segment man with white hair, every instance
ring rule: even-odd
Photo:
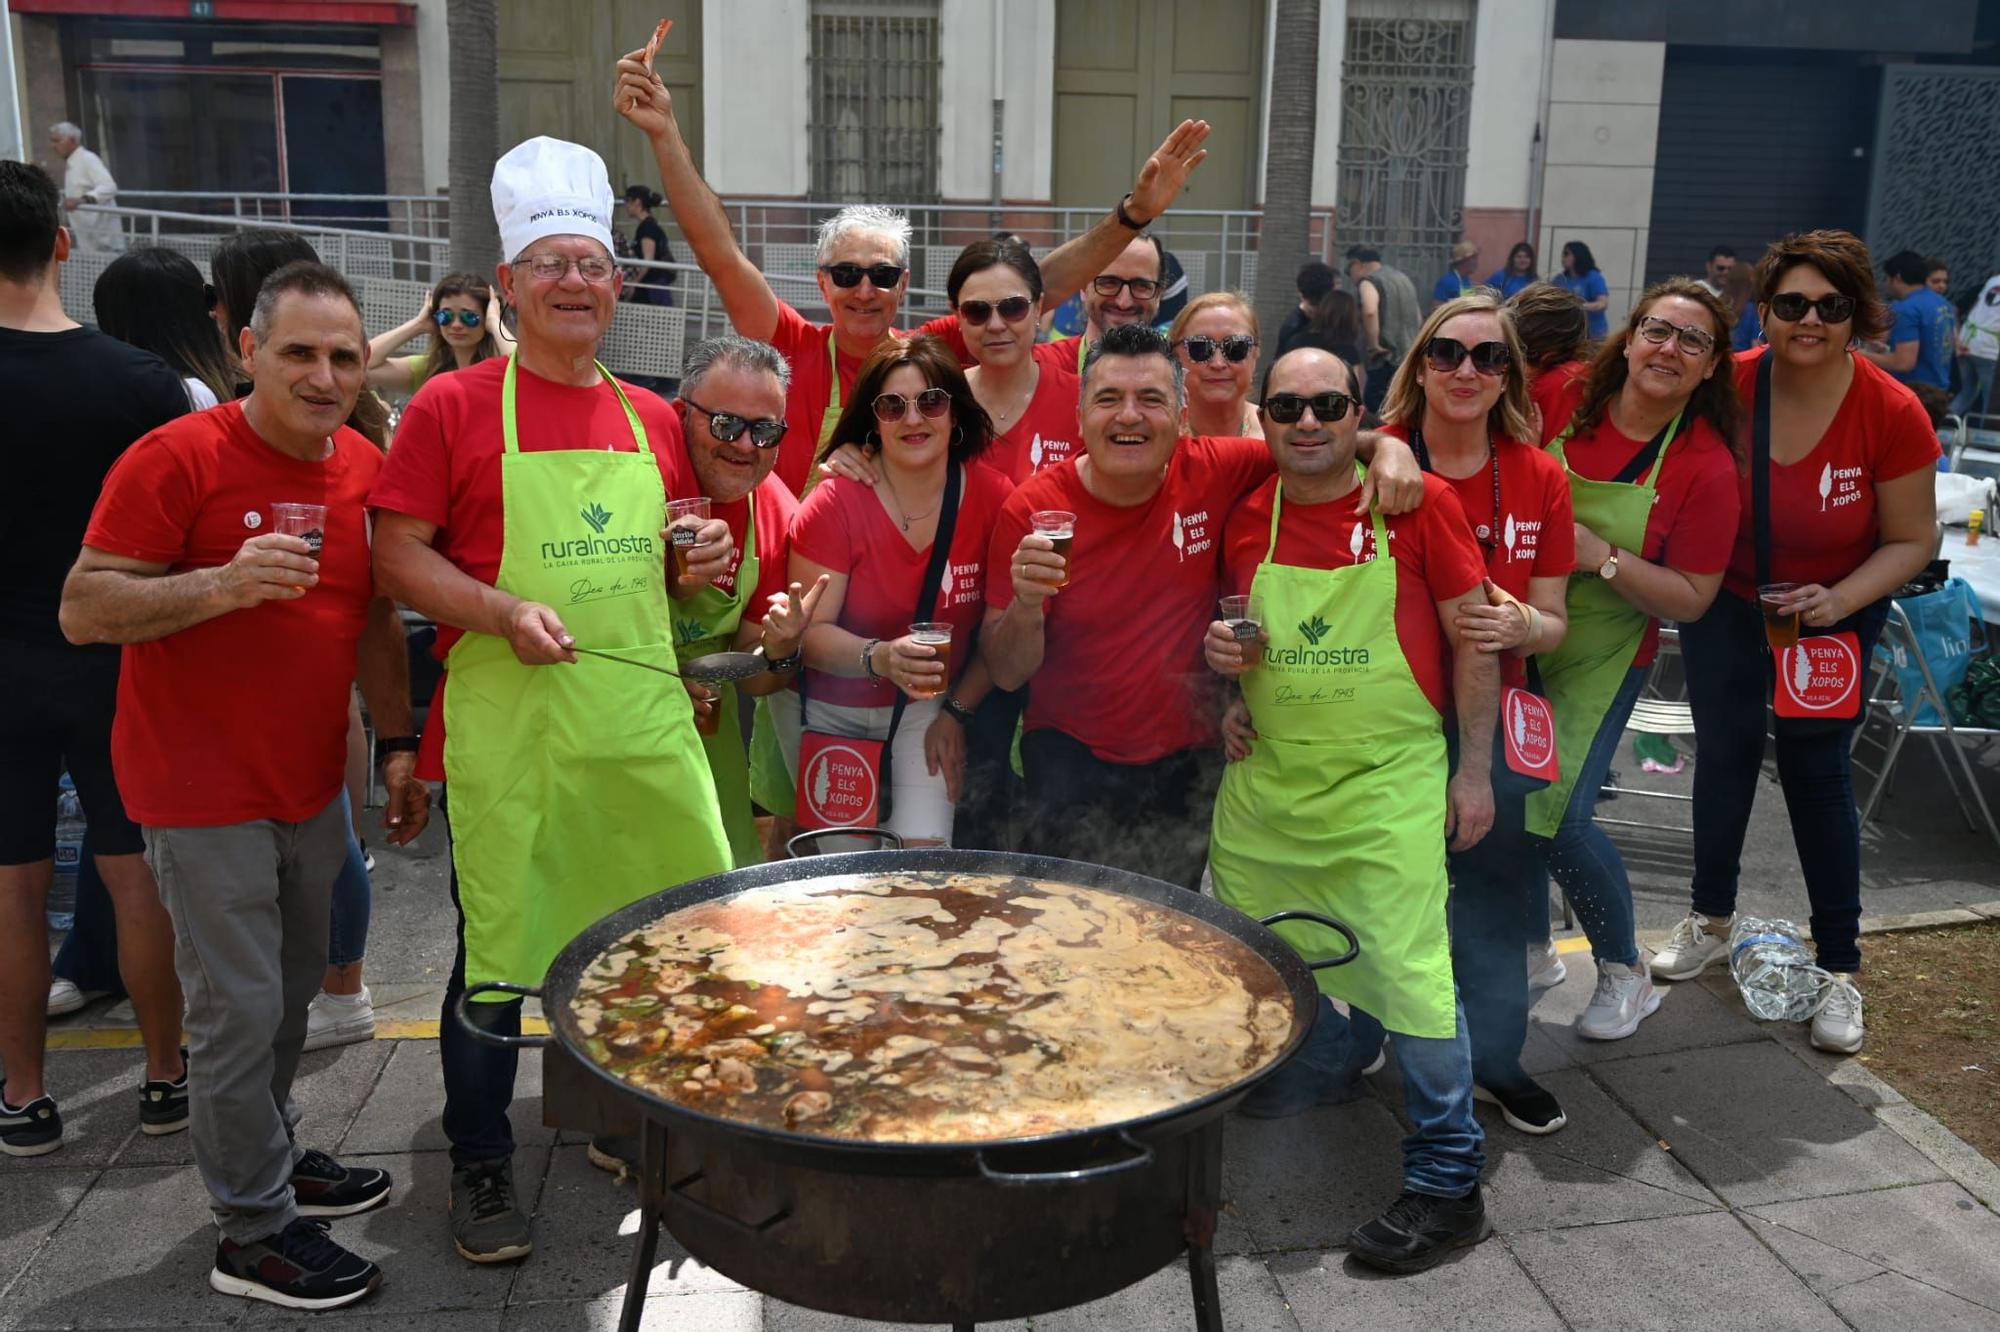
[[[65,163],[63,208],[72,214],[67,224],[80,247],[87,250],[112,251],[122,249],[123,232],[116,216],[79,210],[86,204],[111,205],[115,203],[117,185],[101,157],[82,145],[83,132],[76,124],[65,121],[53,125],[49,132],[49,146]]]
[[[445,990],[440,1047],[445,1095],[442,1123],[451,1149],[450,1223],[456,1251],[473,1263],[519,1260],[532,1249],[511,1171],[515,1052],[472,1041],[455,1017],[460,997],[476,983],[540,978],[562,944],[599,918],[668,885],[730,869],[731,857],[687,690],[664,674],[676,666],[668,598],[690,595],[730,568],[730,525],[719,516],[697,524],[678,579],[668,561],[668,501],[702,495],[675,413],[656,396],[612,378],[594,358],[612,320],[623,280],[611,246],[613,198],[602,158],[579,145],[539,136],[514,147],[495,164],[491,192],[503,251],[496,284],[519,318],[517,352],[427,382],[405,410],[394,447],[373,490],[376,571],[384,588],[438,623],[447,667],[419,749],[418,774],[446,781],[459,926],[457,955]],[[520,1000],[465,1005],[483,1029],[518,1034]]]

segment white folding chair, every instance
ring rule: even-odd
[[[1978,773],[1967,754],[1968,745],[1982,745],[2000,733],[2000,728],[1957,725],[1909,617],[1900,603],[1892,599],[1888,618],[1877,646],[1877,660],[1863,727],[1856,728],[1854,769],[1875,779],[1859,811],[1864,825],[1873,818],[1893,778],[1905,744],[1912,735],[1926,737],[1969,828],[1976,832],[1981,825],[2000,845],[2000,826],[1980,786]],[[1890,665],[1898,656],[1917,669],[1919,684],[1914,693],[1905,689],[1902,674]],[[1972,620],[1968,631],[1974,635],[1973,657],[1991,650],[1982,623]],[[1868,749],[1880,751],[1874,767],[1864,764],[1857,755]],[[1927,704],[1937,721],[1917,723]]]
[[[1691,707],[1687,700],[1677,626],[1663,623],[1660,629],[1659,649],[1649,677],[1624,728],[1630,734],[1663,736],[1676,743],[1676,748],[1692,754],[1694,730]],[[1604,786],[1606,794],[1691,804],[1691,795],[1622,784]],[[1609,817],[1600,812],[1595,817],[1596,822],[1608,826],[1692,834],[1688,825]]]

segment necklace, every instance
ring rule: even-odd
[[[897,520],[902,531],[907,534],[912,528],[913,524],[931,516],[937,511],[937,506],[918,514],[912,515],[907,514],[896,493],[894,486],[885,473],[880,484],[887,494],[896,511]]]
[[[1501,522],[1502,502],[1500,470],[1497,447],[1489,438],[1489,459],[1492,491],[1493,519],[1491,528],[1475,525],[1475,535],[1489,565],[1501,542],[1499,527]],[[1422,471],[1431,473],[1435,470],[1420,427],[1412,425],[1409,442]]]
[[[1007,430],[1017,423],[1031,401],[1039,385],[1040,365],[1030,361],[1027,387],[1013,404],[1011,411],[990,412],[989,416],[994,421],[995,435],[1007,433],[998,424],[1005,419],[1008,423]],[[981,376],[977,384],[984,384],[986,378],[983,366],[979,367]],[[975,384],[975,399],[977,393]]]

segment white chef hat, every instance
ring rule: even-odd
[[[505,260],[512,261],[536,240],[553,235],[581,235],[600,241],[609,252],[613,250],[611,223],[614,200],[604,162],[597,153],[581,145],[539,135],[516,145],[496,162],[491,180],[491,197]]]

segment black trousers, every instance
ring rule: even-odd
[[[1022,832],[1023,851],[1121,868],[1196,890],[1206,863],[1214,798],[1225,762],[1219,747],[1189,748],[1145,764],[1117,764],[1098,758],[1086,745],[1062,732],[1046,728],[1025,733],[1022,742],[1026,815]]]

